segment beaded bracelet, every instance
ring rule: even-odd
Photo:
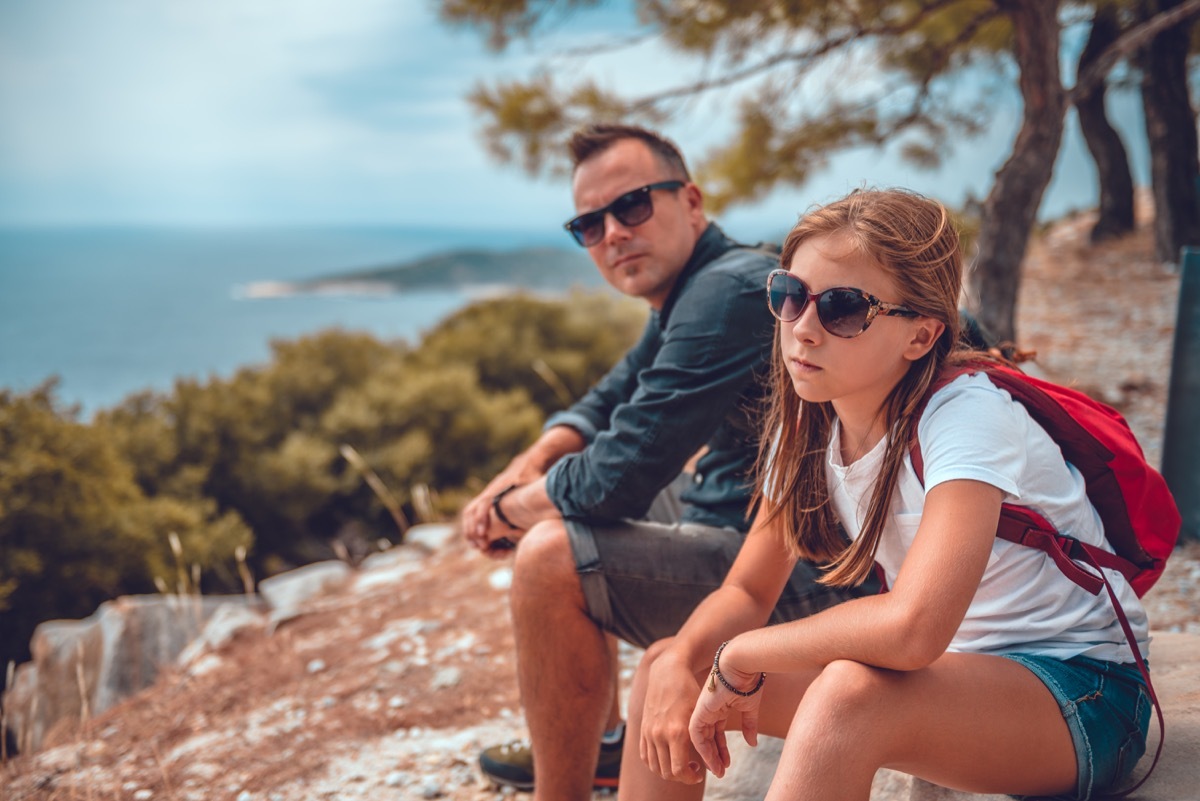
[[[739,696],[748,697],[753,695],[760,691],[764,684],[766,676],[765,672],[761,672],[755,686],[747,691],[740,690],[731,685],[719,670],[719,657],[728,643],[727,640],[719,646],[715,654],[707,688],[709,692],[716,692],[716,680],[720,682],[727,690]]]
[[[511,530],[517,531],[522,530],[512,522],[503,511],[500,505],[501,501],[505,495],[518,488],[518,484],[512,484],[507,487],[495,495],[491,501],[491,506],[497,517],[500,521]]]

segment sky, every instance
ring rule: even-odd
[[[539,230],[558,225],[573,213],[568,186],[563,178],[535,178],[488,158],[466,95],[479,81],[526,76],[550,54],[601,43],[630,30],[632,20],[625,4],[566,20],[534,45],[519,44],[500,54],[488,51],[479,32],[446,27],[436,19],[436,0],[0,0],[0,226],[143,225],[390,225]],[[784,231],[810,203],[830,200],[859,185],[905,185],[957,205],[969,192],[981,198],[1007,155],[1020,118],[1016,90],[994,92],[994,119],[984,136],[959,143],[941,169],[932,173],[907,166],[893,152],[868,150],[840,155],[803,187],[780,189],[758,203],[733,208],[720,217],[738,236],[765,236]],[[594,76],[608,86],[636,94],[695,76],[697,66],[653,42],[616,54],[553,61],[556,69]],[[1096,204],[1095,176],[1072,124],[1041,211],[1045,218]],[[732,123],[732,101],[704,101],[663,128],[692,157],[715,144]],[[1128,95],[1113,101],[1112,115],[1131,148],[1136,180],[1144,181],[1146,160],[1139,105]],[[828,73],[799,90],[820,93]]]

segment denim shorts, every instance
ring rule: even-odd
[[[590,617],[603,629],[643,649],[659,639],[675,635],[699,603],[722,583],[746,536],[735,529],[678,522],[682,507],[678,501],[679,481],[659,494],[646,519],[612,524],[594,524],[577,520],[564,520]],[[816,583],[821,571],[811,564],[799,561],[771,617],[772,623],[794,620],[859,595],[878,592],[874,581],[855,589],[832,588]]]
[[[1075,792],[1053,797],[1062,801],[1086,801],[1098,794],[1119,790],[1128,780],[1136,764],[1145,752],[1152,704],[1143,679],[1136,665],[1107,662],[1080,656],[1064,660],[1049,657],[1020,654],[1009,654],[1004,656],[1023,665],[1037,676],[1051,692],[1058,704],[1071,734],[1077,758],[1077,784]]]

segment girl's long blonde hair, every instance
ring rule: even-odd
[[[886,399],[883,411],[888,437],[883,463],[872,493],[863,530],[854,543],[848,543],[829,504],[825,462],[835,414],[830,402],[803,403],[796,394],[782,358],[779,330],[775,339],[765,427],[756,464],[757,483],[753,504],[765,503],[768,521],[782,520],[790,549],[800,557],[830,566],[821,582],[839,587],[860,583],[869,575],[903,462],[914,438],[923,398],[958,346],[960,331],[958,303],[962,287],[962,258],[957,230],[947,210],[939,203],[909,190],[856,190],[844,198],[806,213],[788,234],[779,262],[787,270],[798,247],[810,238],[832,234],[844,235],[857,251],[873,260],[893,278],[901,296],[887,299],[941,322],[946,327],[929,353],[915,362]]]

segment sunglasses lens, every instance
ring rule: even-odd
[[[586,247],[590,247],[600,242],[604,236],[604,212],[595,212],[583,215],[570,222],[570,232],[580,244]]]
[[[786,273],[776,273],[771,276],[768,288],[768,299],[769,307],[774,316],[784,322],[791,322],[799,318],[803,311],[808,299],[806,289],[798,279]]]
[[[831,289],[822,293],[817,302],[818,317],[823,327],[830,333],[840,337],[853,337],[862,331],[870,308],[870,302],[860,294],[847,289]]]
[[[611,204],[611,211],[616,219],[623,225],[628,227],[640,225],[648,220],[653,215],[653,209],[650,191],[646,189],[639,189],[622,196]]]

